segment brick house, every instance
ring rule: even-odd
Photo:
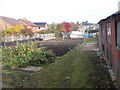
[[[19,19],[17,20],[28,28],[33,30],[33,32],[35,32],[39,31],[39,29],[37,25],[25,19]]]
[[[15,19],[7,17],[1,16],[0,17],[0,30],[3,30],[12,28],[12,26],[17,25],[22,25],[22,23],[21,23]]]

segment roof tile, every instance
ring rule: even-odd
[[[15,19],[7,17],[1,16],[0,15],[0,20],[5,21],[5,22],[10,24],[11,25],[22,25],[22,23],[21,23]]]
[[[37,25],[27,20],[23,19],[19,19],[18,21],[21,21],[26,24],[33,27],[37,27]]]

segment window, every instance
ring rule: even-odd
[[[104,36],[104,27],[102,23],[101,26],[101,32],[102,36],[101,34],[102,40]]]
[[[111,32],[110,23],[109,21],[106,25],[107,31],[107,41],[110,42],[111,42]]]
[[[120,50],[120,21],[117,21],[116,30],[116,45],[119,50]]]
[[[102,43],[104,43],[104,24],[101,24],[101,35]]]

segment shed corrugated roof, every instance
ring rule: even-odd
[[[0,20],[5,21],[5,22],[10,24],[11,25],[22,25],[22,23],[21,23],[15,19],[7,17],[1,16],[0,15]]]
[[[120,16],[120,11],[116,11],[118,12],[114,13],[106,18],[99,21],[98,23],[101,23],[99,22],[104,21],[109,18],[114,17]]]

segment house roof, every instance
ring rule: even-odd
[[[22,23],[21,23],[15,19],[7,17],[1,16],[0,15],[0,20],[5,21],[5,22],[10,24],[11,25],[22,25]]]
[[[27,20],[23,19],[18,19],[18,21],[21,21],[26,24],[33,27],[37,27],[37,25]]]
[[[114,13],[106,18],[99,21],[98,23],[101,23],[99,22],[104,21],[108,19],[108,18],[115,17],[119,16],[120,18],[120,11],[116,11],[118,12]]]
[[[35,22],[33,23],[40,27],[43,26],[44,26],[48,23],[44,22]]]

